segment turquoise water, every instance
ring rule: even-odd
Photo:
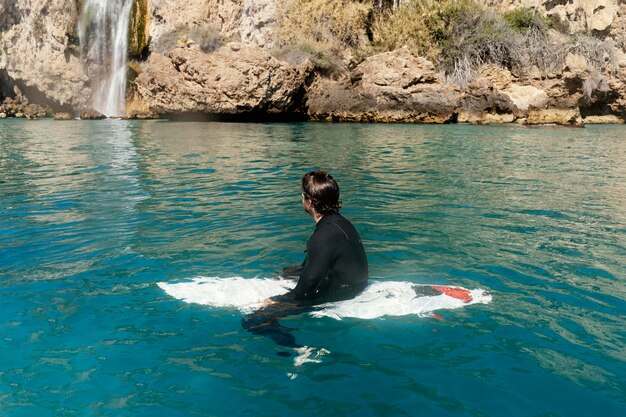
[[[626,128],[617,126],[571,129],[514,127],[291,124],[230,124],[108,121],[95,122],[13,121],[0,122],[0,416],[528,416],[625,416],[626,404]],[[284,266],[299,263],[313,224],[300,207],[299,180],[304,172],[315,167],[330,169],[342,187],[343,213],[357,225],[368,253],[372,277],[483,288],[493,293],[493,303],[439,312],[443,319],[407,317],[366,320],[295,317],[285,320],[300,343],[331,351],[322,361],[295,367],[292,359],[275,355],[279,347],[242,329],[240,313],[190,304],[169,297],[156,284],[204,276],[272,277]]]

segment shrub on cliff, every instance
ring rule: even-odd
[[[276,34],[278,46],[295,45],[303,41],[325,43],[342,48],[355,47],[368,41],[366,31],[368,18],[372,9],[372,1],[342,0],[285,0],[277,13],[277,27]]]
[[[222,34],[214,25],[209,23],[203,25],[191,27],[180,25],[175,28],[160,35],[151,47],[152,51],[158,52],[164,54],[168,53],[175,48],[185,44],[191,40],[197,44],[204,52],[208,53],[212,52],[222,46],[225,40]]]
[[[507,12],[503,16],[504,18],[513,29],[521,32],[525,32],[529,30],[536,30],[546,33],[550,28],[564,34],[569,34],[569,24],[567,21],[563,21],[558,14],[547,15],[536,9],[520,7]]]
[[[273,48],[272,55],[279,59],[287,62],[295,66],[303,63],[308,60],[322,73],[329,75],[339,72],[343,65],[342,55],[341,51],[326,43],[310,41],[302,41],[296,44],[289,44],[279,48]]]
[[[372,2],[365,0],[288,0],[282,3],[277,13],[276,46],[273,51],[273,55],[293,64],[298,64],[308,59],[320,70],[327,73],[333,73],[343,67],[343,52],[352,50],[369,42],[367,35],[368,20],[372,9]]]
[[[511,67],[518,59],[518,38],[512,35],[510,28],[502,18],[470,0],[415,0],[404,4],[390,12],[379,16],[374,22],[372,28],[374,50],[391,50],[407,45],[415,54],[427,57],[446,73],[448,80],[464,85],[470,81],[476,68],[485,63],[495,63],[502,66]]]
[[[575,34],[570,39],[570,41],[562,46],[563,51],[562,54],[564,57],[568,53],[573,53],[584,56],[587,60],[589,64],[593,66],[596,70],[610,73],[616,71],[618,67],[617,58],[617,46],[615,41],[609,38],[605,40],[586,34]]]
[[[517,8],[503,14],[503,16],[511,28],[520,32],[525,32],[529,30],[535,30],[543,32],[547,31],[549,27],[549,21],[547,17],[533,9],[527,8]]]
[[[213,52],[224,44],[225,39],[217,27],[212,24],[206,24],[194,27],[189,30],[188,37],[198,44],[203,51],[207,53]]]
[[[528,8],[518,8],[501,15],[480,5],[475,0],[413,0],[405,2],[399,7],[379,13],[372,23],[372,51],[377,52],[408,46],[415,54],[427,57],[445,73],[447,80],[463,86],[469,83],[481,65],[491,63],[520,72],[535,66],[542,70],[559,69],[567,52],[567,45],[555,43],[550,32],[554,29],[561,33],[567,33],[569,28],[556,16],[547,16],[539,11]]]
[[[185,27],[180,25],[175,28],[169,31],[163,33],[151,43],[150,47],[151,51],[156,52],[163,54],[167,54],[168,53],[175,48],[181,45],[186,29]]]
[[[552,25],[551,20],[544,14],[534,9],[526,8],[516,8],[504,14],[503,18],[511,29],[513,35],[517,38],[520,52],[519,57],[518,68],[526,68],[534,65],[543,70],[559,66],[559,60],[558,51],[550,41],[549,31]]]

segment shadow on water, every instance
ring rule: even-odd
[[[235,114],[225,114],[197,112],[188,112],[184,113],[163,114],[161,118],[175,122],[214,122],[237,123],[275,123],[298,122],[302,122],[306,121],[306,114],[292,113],[293,114],[281,113],[253,112],[243,112]]]
[[[294,328],[286,327],[280,324],[278,320],[291,316],[296,316],[310,312],[315,311],[315,307],[299,305],[295,303],[283,302],[277,302],[272,305],[262,308],[246,316],[242,320],[242,324],[243,328],[254,335],[267,337],[281,347],[295,348],[303,347],[296,342],[296,338],[293,334]],[[279,352],[279,355],[285,355],[285,352]]]

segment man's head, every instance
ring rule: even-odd
[[[303,200],[305,204],[305,210],[311,214],[307,208],[307,201],[311,202],[310,206],[319,214],[323,216],[338,213],[341,207],[339,199],[339,186],[332,176],[325,171],[319,170],[315,170],[305,174],[302,179],[302,184]]]

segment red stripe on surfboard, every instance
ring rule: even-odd
[[[466,289],[457,287],[437,286],[432,286],[432,288],[446,295],[462,301],[466,303],[472,301],[471,291]]]

